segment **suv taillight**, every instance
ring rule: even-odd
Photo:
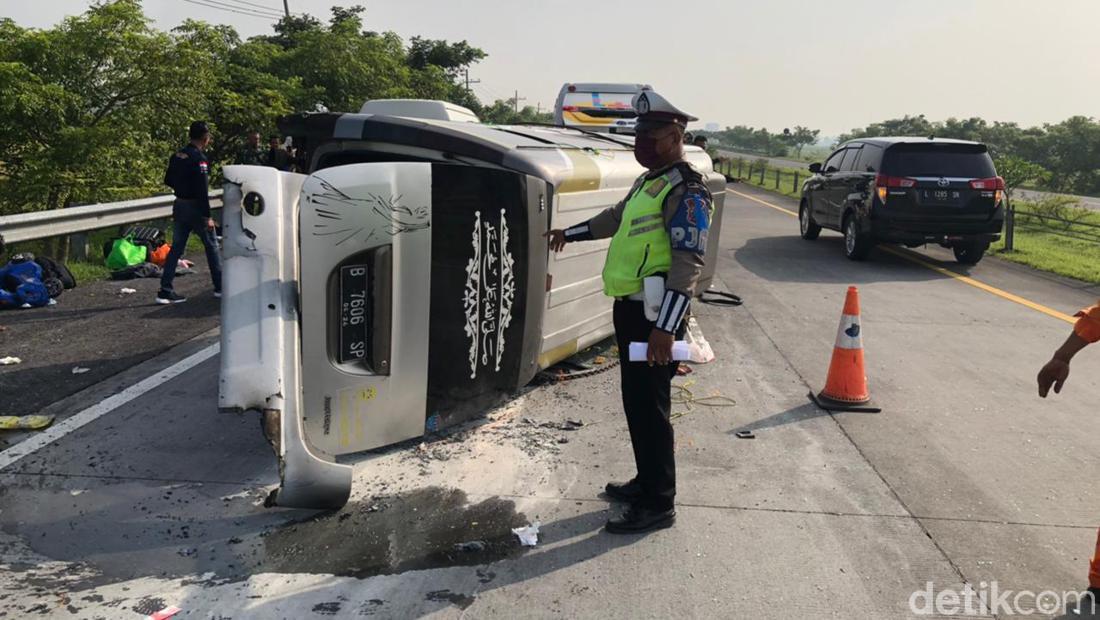
[[[914,178],[896,177],[879,174],[875,179],[876,190],[880,202],[885,204],[888,193],[888,188],[911,188],[916,186],[917,182]]]
[[[1003,178],[999,176],[996,177],[970,180],[969,184],[972,189],[983,191],[992,191],[994,196],[994,206],[1001,204],[1006,186]]]
[[[1003,178],[999,176],[991,178],[979,179],[971,180],[969,183],[971,188],[977,190],[984,190],[988,191],[1005,189],[1005,183]]]

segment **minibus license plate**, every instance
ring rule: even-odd
[[[351,363],[365,361],[367,346],[367,327],[369,323],[368,270],[366,265],[348,265],[341,267],[340,278],[340,321],[338,362],[343,363]]]

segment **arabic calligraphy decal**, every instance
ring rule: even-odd
[[[505,330],[511,324],[513,303],[515,298],[514,259],[509,249],[509,234],[505,212],[501,208],[499,225],[483,220],[480,211],[475,211],[474,226],[471,241],[473,253],[466,266],[467,278],[463,298],[465,317],[465,335],[470,340],[468,356],[472,380],[476,377],[480,367],[490,367],[495,372],[499,372],[505,344]]]

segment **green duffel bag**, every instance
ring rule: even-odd
[[[106,259],[106,266],[113,271],[120,270],[130,266],[139,264],[146,262],[148,250],[147,246],[134,244],[131,236],[128,236],[114,240],[111,250]]]

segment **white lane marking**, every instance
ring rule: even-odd
[[[220,343],[215,343],[185,358],[163,370],[84,410],[0,453],[0,470],[5,469],[22,458],[46,446],[174,378],[218,354],[220,350]]]

